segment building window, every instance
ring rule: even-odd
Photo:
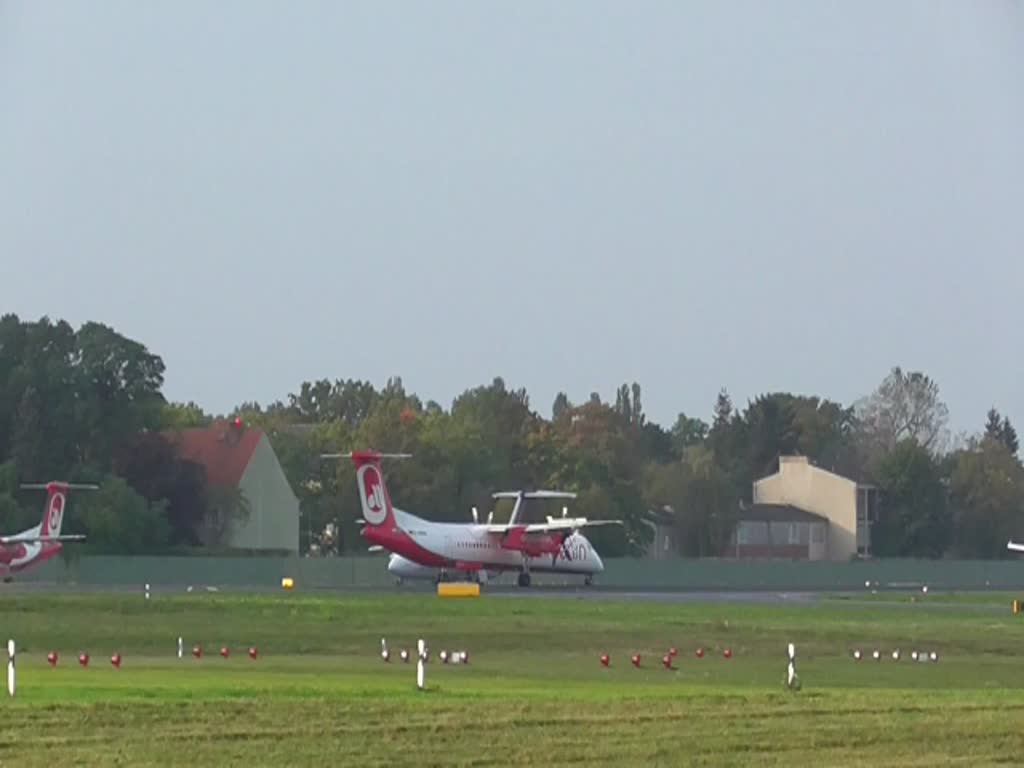
[[[825,540],[825,528],[823,524],[819,523],[815,523],[811,527],[812,542],[816,544],[822,544]]]
[[[737,544],[744,545],[750,544],[750,532],[749,525],[746,523],[741,521],[738,526],[737,533]]]
[[[800,543],[800,523],[792,522],[789,527],[789,539],[788,543],[792,545]]]

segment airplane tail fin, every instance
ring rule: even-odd
[[[81,484],[58,481],[52,481],[45,484],[21,484],[22,489],[43,489],[47,491],[47,495],[37,535],[43,537],[58,537],[61,531],[67,499],[70,490],[97,490],[100,486],[93,484]]]
[[[344,454],[323,454],[320,458],[351,458],[356,470],[357,483],[359,490],[363,519],[368,526],[375,527],[395,524],[394,513],[381,466],[381,460],[385,458],[409,458],[411,454],[384,454],[373,451],[357,451]]]

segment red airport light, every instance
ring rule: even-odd
[[[201,658],[202,652],[201,646],[197,645],[192,648],[192,653],[195,658]]]
[[[119,668],[121,664],[122,656],[118,653],[116,653],[111,656],[111,663],[114,667]]]
[[[229,657],[230,653],[230,652],[229,648],[225,646],[226,647],[221,647],[220,651],[220,655],[225,659]]]
[[[672,658],[673,658],[671,654],[665,654],[662,659],[662,662],[666,669],[672,669]]]
[[[255,646],[248,648],[248,654],[251,659],[255,660],[257,658],[258,652]]]
[[[47,655],[47,659],[48,663],[52,666],[56,665],[58,661],[58,653],[50,651]]]
[[[89,661],[89,657],[88,653],[81,653],[78,658],[80,665],[84,667],[88,665]]]
[[[723,654],[726,659],[731,658],[732,654],[731,649],[727,648],[725,648]]]
[[[602,654],[600,658],[601,665],[605,667],[608,667],[610,663],[610,658],[608,654]]]
[[[639,668],[641,660],[640,654],[634,654],[631,659],[633,666]]]
[[[704,654],[704,651],[702,647],[698,647],[695,653],[698,658],[703,658]]]
[[[675,658],[678,654],[677,648],[673,647],[669,649],[669,655]]]

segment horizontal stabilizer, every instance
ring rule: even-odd
[[[98,490],[100,486],[96,484],[82,483],[66,483],[58,481],[54,481],[50,483],[24,483],[20,485],[21,489],[47,490],[52,485],[57,486],[63,489],[74,490]]]
[[[81,541],[87,538],[83,535],[40,536],[17,536],[0,537],[0,544],[33,543],[44,543],[64,541]]]
[[[358,457],[362,458],[383,459],[396,459],[411,458],[413,454],[401,453],[379,453],[372,451],[356,451],[358,452],[338,453],[330,453],[320,454],[320,459],[333,459]]]
[[[572,492],[567,492],[547,490],[539,490],[526,492],[512,491],[496,492],[492,494],[492,498],[518,498],[521,496],[526,499],[573,499],[577,498],[577,494]]]

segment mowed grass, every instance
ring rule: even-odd
[[[1024,616],[1012,616],[1009,594],[966,601],[935,595],[832,596],[804,604],[668,603],[485,596],[479,599],[443,600],[431,594],[309,595],[295,594],[155,594],[148,603],[139,595],[6,595],[1,599],[3,635],[18,641],[18,696],[5,701],[0,716],[0,765],[571,765],[988,765],[1021,763],[1024,755]],[[398,661],[399,648],[414,650],[417,637],[425,637],[432,653],[425,693],[415,690],[415,664]],[[786,642],[796,642],[802,690],[785,690]],[[435,656],[441,648],[469,650],[470,665],[442,665]],[[883,651],[883,661],[852,661],[853,648]],[[911,662],[912,649],[938,652],[939,663]],[[673,671],[663,669],[660,658],[673,645],[680,651]],[[379,659],[381,636],[390,642],[392,663]],[[185,638],[186,659],[176,659],[177,636]],[[120,670],[112,667],[108,657],[116,651],[124,656]],[[51,649],[61,654],[55,669],[45,661]],[[88,668],[76,663],[81,650],[92,655]],[[640,670],[628,662],[632,653],[643,655]],[[260,650],[256,662],[245,655],[249,644]],[[599,665],[600,653],[611,654],[610,669]],[[203,658],[191,658],[192,645],[202,644]],[[227,660],[216,653],[223,644],[233,651]],[[903,653],[898,663],[888,655],[897,646]]]

